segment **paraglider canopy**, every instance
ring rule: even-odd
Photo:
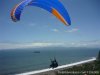
[[[42,8],[53,14],[55,16],[63,23],[66,25],[71,25],[71,21],[67,11],[60,1],[58,0],[25,0],[15,6],[13,10],[11,12],[11,17],[14,22],[16,22],[20,20],[20,18],[22,11],[24,8],[24,7],[29,6],[34,6]]]

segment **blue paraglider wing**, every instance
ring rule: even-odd
[[[24,7],[29,6],[35,6],[39,7],[48,11],[54,15],[61,21],[66,25],[71,25],[71,21],[67,11],[64,6],[63,6],[59,0],[26,0],[22,2],[15,6],[16,7],[12,10],[11,15],[12,20],[15,21],[15,22],[20,20],[20,18],[22,11],[24,8]]]

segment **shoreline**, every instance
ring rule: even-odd
[[[39,70],[27,72],[18,74],[14,74],[17,75],[49,75],[47,74],[51,75],[55,75],[53,74],[55,70],[56,71],[63,70],[63,69],[75,66],[87,63],[97,60],[96,59],[94,56],[93,58],[86,60],[81,61],[73,63],[60,66],[58,66],[58,67],[53,69],[51,68],[50,68]]]

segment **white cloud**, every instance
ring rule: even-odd
[[[56,32],[60,32],[59,31],[58,29],[52,29],[52,31]]]
[[[59,46],[63,44],[61,43],[50,43],[44,42],[42,43],[15,43],[17,44],[13,43],[0,43],[0,50],[5,49],[12,49],[25,48],[33,48],[46,47],[50,47],[51,45],[51,47],[55,46]]]
[[[80,29],[76,28],[72,28],[74,29],[66,30],[61,30],[61,32],[68,32],[69,33],[76,32]],[[60,32],[60,30],[56,29],[52,29],[53,32]]]
[[[23,48],[27,48],[33,46],[30,44],[21,44],[9,43],[0,43],[0,49],[10,49]]]
[[[55,43],[45,42],[41,42],[27,43],[0,43],[0,50],[5,49],[12,49],[25,48],[34,48],[47,47],[96,47],[100,48],[100,41],[82,41],[80,42],[71,42],[59,43]]]
[[[100,49],[100,41],[83,41],[79,42],[75,42],[71,43],[71,46],[74,47],[99,47]]]
[[[69,33],[73,32],[76,32],[80,29],[76,28],[74,28],[70,30],[66,30],[65,32],[71,32]]]

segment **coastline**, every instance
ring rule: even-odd
[[[75,66],[87,63],[97,60],[96,59],[94,56],[93,58],[86,60],[81,61],[73,63],[60,66],[58,66],[58,67],[53,69],[51,68],[44,69],[35,71],[28,72],[17,74],[14,75],[55,75],[55,72],[60,70],[64,70],[63,69]]]

